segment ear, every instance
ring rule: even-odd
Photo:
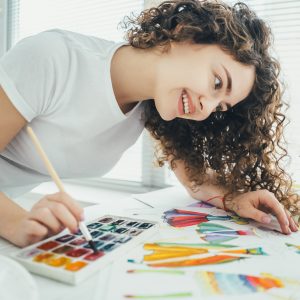
[[[174,42],[168,41],[163,44],[156,47],[158,47],[159,51],[161,54],[165,54],[170,52],[172,48],[172,45],[170,45]]]

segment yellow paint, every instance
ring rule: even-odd
[[[46,253],[42,253],[37,255],[33,258],[33,261],[38,262],[45,262],[45,260],[49,259],[49,258],[54,256],[54,254],[52,253],[44,252]]]
[[[74,261],[76,262],[72,262],[65,265],[65,269],[69,271],[73,271],[73,272],[77,271],[81,269],[87,265],[87,263],[82,261]]]
[[[64,256],[60,256],[58,257],[51,257],[45,260],[44,262],[49,265],[55,267],[60,267],[68,263],[71,263],[71,259]]]

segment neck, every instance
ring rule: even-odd
[[[155,76],[155,72],[158,56],[154,48],[152,49],[140,49],[129,46],[122,46],[117,50],[112,59],[111,66],[111,74],[113,90],[117,101],[123,113],[130,111],[135,106],[137,102],[154,98]]]

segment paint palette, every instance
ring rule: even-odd
[[[23,265],[31,272],[63,282],[71,284],[77,284],[99,270],[106,265],[146,239],[156,232],[158,228],[158,223],[145,220],[141,220],[110,215],[106,215],[86,223],[89,229],[99,253],[94,253],[80,231],[75,234],[67,234],[64,232],[43,241],[27,247],[12,254],[12,257]]]

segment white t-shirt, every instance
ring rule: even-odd
[[[144,122],[142,118],[142,105],[140,101],[128,114],[124,115],[117,102],[113,91],[110,73],[111,59],[116,50],[126,43],[117,43],[65,30],[53,29],[25,38],[19,42],[0,59],[0,84],[13,104],[29,123],[38,137],[44,149],[57,172],[61,178],[74,178],[100,176],[108,172],[116,163],[127,148],[134,144],[144,128]],[[23,128],[0,155],[0,190],[13,198],[31,189],[42,182],[51,180],[45,167],[25,129]]]

